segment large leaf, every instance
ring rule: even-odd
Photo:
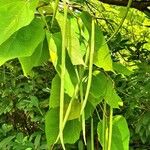
[[[94,64],[97,66],[102,68],[107,71],[113,71],[112,62],[112,61],[109,49],[106,42],[102,32],[99,26],[97,25],[96,24],[95,33],[95,47],[94,60]]]
[[[117,62],[113,62],[113,66],[114,70],[118,73],[120,73],[124,75],[127,75],[128,76],[132,74],[132,71],[131,71],[126,67],[120,63]]]
[[[61,44],[62,39],[61,34],[60,32],[52,34],[47,33],[47,38],[49,46],[50,57],[53,64],[55,68],[59,75],[60,75],[61,67],[61,50],[62,42]],[[77,79],[75,71],[70,59],[68,55],[66,57],[66,62],[65,79],[65,91],[70,97],[72,96],[74,92],[74,88],[77,82]]]
[[[120,115],[116,116],[115,116],[113,120],[112,136],[112,139],[111,150],[129,150],[129,141],[130,135],[127,123],[124,117],[122,116],[118,116]],[[98,134],[98,138],[101,144],[102,145],[103,145],[102,140],[103,142],[102,138],[103,140],[103,133],[102,135],[103,128],[102,121],[98,123],[98,128],[97,130]]]
[[[91,15],[87,12],[85,12],[83,11],[80,16],[80,18],[81,18],[84,25],[83,29],[84,31],[85,29],[84,28],[86,28],[88,30],[89,34],[90,35],[91,35],[91,27],[92,19]],[[89,38],[90,36],[87,37]],[[87,39],[87,41],[88,40],[90,39]]]
[[[50,98],[49,107],[51,108],[55,108],[60,106],[60,79],[58,75],[58,74],[53,78],[52,83]],[[74,100],[72,104],[70,115],[69,114],[68,120],[72,120],[78,118],[79,118],[80,115],[81,103],[80,103],[76,100]],[[66,93],[64,96],[65,101],[64,111],[65,113],[68,107],[68,103],[69,104],[71,97],[69,97]]]
[[[44,39],[44,35],[43,24],[41,20],[37,19],[35,19],[31,24],[27,26],[22,28],[11,36],[11,37],[0,46],[0,66],[8,60],[15,58],[17,58],[31,56],[36,48],[39,44]]]
[[[104,96],[105,101],[112,107],[115,108],[120,108],[118,107],[123,105],[123,103],[121,99],[116,92],[114,88],[114,86],[112,80],[109,78],[107,78],[108,80],[106,88],[106,92]]]
[[[96,70],[93,74],[92,82],[90,92],[91,96],[89,98],[89,102],[91,102],[94,106],[101,102],[102,98],[105,99],[105,100],[110,106],[114,108],[118,108],[120,104],[122,107],[122,101],[121,99],[116,92],[114,88],[113,82],[110,77],[105,75],[104,73],[97,71]]]
[[[57,73],[56,75],[53,79],[52,81],[52,85],[50,93],[50,97],[49,106],[50,108],[54,108],[59,107],[60,103],[60,78]],[[63,95],[66,96],[64,98],[66,103],[70,101],[71,97],[70,98],[67,94]]]
[[[107,83],[108,82],[105,74],[98,71],[94,71],[96,72],[93,72],[92,82],[90,92],[93,97],[97,98],[104,97],[105,93],[106,93],[106,89]]]
[[[27,57],[20,57],[19,60],[23,69],[23,71],[25,75],[30,74],[31,71],[33,67],[39,66],[43,64],[44,62],[48,61],[49,57],[49,52],[46,41],[45,41],[41,43],[40,43],[31,56]]]
[[[49,51],[50,55],[50,59],[54,66],[58,73],[59,72],[60,72],[61,55],[61,51],[62,41],[61,33],[59,32],[52,34],[51,34],[48,32],[46,32],[46,35],[48,43]]]
[[[100,97],[96,98],[91,94],[89,94],[88,100],[92,105],[94,108],[101,102],[102,102],[103,98],[104,97]]]
[[[31,0],[33,1],[27,0],[0,0],[0,21],[1,19],[0,26],[0,45],[5,41],[15,32],[21,28],[27,25],[33,20],[34,16],[35,9],[39,0]]]
[[[83,56],[85,53],[84,49],[80,46],[82,45],[80,42],[80,32],[77,20],[75,17],[68,16],[67,23],[67,37],[65,38],[68,38],[68,42],[67,47],[68,53],[70,57],[71,61],[73,65],[77,65],[81,64],[84,65],[83,58]],[[62,33],[64,29],[64,27],[63,29],[64,17],[62,13],[57,13],[56,18],[57,21],[60,27],[61,31]]]
[[[94,64],[99,67],[102,68],[107,71],[113,71],[112,62],[110,52],[104,37],[102,32],[99,26],[96,23],[95,28],[95,45],[94,60]],[[90,41],[91,33],[91,28],[92,18],[90,14],[86,12],[82,12],[80,16],[84,24],[84,25],[88,31],[89,33],[89,37],[88,41]]]
[[[51,109],[47,114],[46,117],[45,126],[46,124],[45,128],[47,141],[48,145],[52,145],[55,141],[58,135],[59,129],[59,109],[57,108],[53,108],[55,109]],[[72,143],[74,143],[78,140],[80,136],[81,126],[80,122],[76,119],[74,120],[68,121],[65,127],[64,132],[64,143],[74,144]]]
[[[60,79],[58,75],[57,75],[53,78],[51,87],[50,96],[49,107],[52,108],[59,107],[60,93]]]
[[[68,49],[67,47],[68,51],[71,61],[73,65],[80,65],[80,64],[84,65],[83,57],[85,53],[85,51],[81,51],[84,49],[81,49],[80,40],[79,42],[80,38],[80,32],[78,26],[77,19],[73,18],[70,18],[69,21],[69,27],[68,40],[69,40]]]
[[[59,132],[59,109],[51,109],[51,110],[47,112],[45,120],[45,131],[48,145],[50,146],[51,145],[56,141],[57,136]]]
[[[76,100],[75,99],[72,103],[71,107],[71,111],[69,115],[68,120],[72,120],[76,119],[80,117],[81,107],[81,103]],[[65,111],[64,109],[64,112],[67,110],[69,103],[66,103],[64,107]]]

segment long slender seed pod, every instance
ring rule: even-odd
[[[74,92],[69,104],[64,117],[63,124],[63,130],[67,122],[69,115],[71,111],[72,104],[76,97],[79,91],[79,88],[81,87],[79,87],[82,81],[82,76],[83,78],[84,71],[82,71],[80,77],[81,75],[80,79],[79,79],[77,84],[76,84]],[[60,137],[60,133],[59,133],[57,138],[55,142],[56,143],[57,143]]]
[[[76,96],[78,93],[80,87],[81,81],[82,83],[82,79],[84,72],[83,70],[80,76],[80,79],[76,85],[75,88],[74,93],[71,99],[67,109],[63,120],[62,129],[61,128],[62,132],[64,128],[66,123],[67,123],[68,118],[71,111],[72,104],[76,97]],[[92,80],[92,69],[93,61],[94,47],[93,48],[91,52],[90,53],[90,57],[91,55],[90,60],[90,66],[89,64],[90,68],[90,73],[89,71],[90,76],[89,79]],[[59,132],[58,136],[55,142],[56,143],[57,143],[61,135],[59,130]],[[93,34],[93,39],[92,37],[93,40],[90,40],[94,42],[94,38],[95,33],[92,32]],[[94,30],[93,31],[95,32],[95,28],[94,21],[93,19]],[[90,83],[91,85],[91,80]],[[86,61],[87,63],[87,60]]]
[[[67,10],[68,8],[65,0],[64,1],[64,21],[62,33],[62,49],[61,64],[61,72],[60,76],[61,80],[60,91],[60,106],[59,121],[59,129],[60,139],[63,149],[65,150],[65,147],[63,139],[63,124],[64,108],[64,88],[65,74],[66,66],[65,66],[66,50],[66,33],[67,17]]]
[[[93,117],[91,117],[91,150],[94,150],[94,132],[93,121]]]
[[[112,135],[112,125],[113,113],[113,109],[114,108],[110,107],[109,121],[109,131],[108,144],[108,150],[112,150],[111,149]]]
[[[79,84],[77,84],[75,88],[75,90],[72,98],[71,99],[65,114],[63,121],[61,130],[63,131],[64,128],[67,122],[69,115],[71,111],[72,104],[75,99],[76,96],[79,90]],[[55,142],[56,143],[57,143],[61,135],[60,130],[59,133]]]
[[[90,48],[89,63],[89,67],[88,80],[87,87],[84,100],[82,106],[80,114],[82,114],[87,102],[88,98],[91,85],[92,79],[92,74],[93,64],[93,60],[95,45],[95,21],[96,20],[92,19],[92,24],[91,39]]]
[[[103,107],[104,105],[103,112],[103,136],[101,137],[103,137],[102,141],[103,145],[103,150],[106,150],[107,148],[107,144],[105,138],[106,134],[105,130],[106,132],[106,102],[104,102]]]
[[[86,141],[86,137],[85,124],[85,112],[83,110],[82,117],[82,128],[83,134],[83,138],[85,145],[87,144]],[[81,82],[80,87],[80,95],[81,103],[83,103],[83,86]]]

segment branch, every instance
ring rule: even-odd
[[[147,10],[150,5],[150,0],[133,0],[131,7],[134,8],[135,8],[143,12]],[[128,0],[100,0],[101,2],[113,5],[122,6],[127,6],[128,2]]]

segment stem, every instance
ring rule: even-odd
[[[57,10],[58,10],[59,0],[55,0],[54,12],[52,17],[51,28],[53,26],[54,20],[56,16]],[[64,3],[66,3],[65,0]]]
[[[98,111],[96,107],[95,109],[96,113],[99,120],[100,122],[101,120],[101,119]]]
[[[49,26],[44,15],[42,11],[38,9],[39,14],[40,14],[43,21],[49,33],[50,33]]]
[[[93,117],[91,117],[91,150],[94,150],[94,132],[93,121]]]
[[[109,122],[109,131],[108,144],[108,150],[111,150],[111,146],[112,138],[112,125],[113,113],[113,109],[114,108],[110,107],[110,111]]]

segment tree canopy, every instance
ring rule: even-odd
[[[131,6],[133,8],[135,8],[143,12],[148,11],[149,11],[149,8],[147,7],[150,7],[150,1],[148,0],[133,0]],[[128,2],[128,0],[100,0],[101,2],[114,5],[121,6],[127,6]]]

